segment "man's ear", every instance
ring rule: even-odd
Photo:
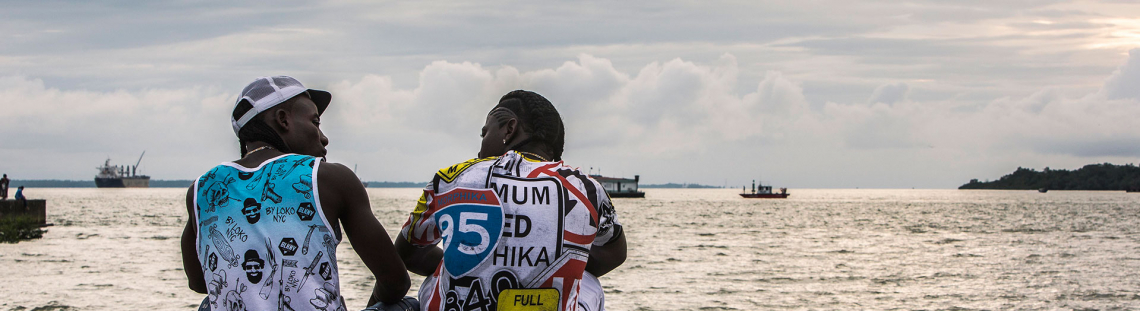
[[[518,132],[517,133],[518,128],[517,127],[518,123],[516,118],[511,118],[505,123],[504,128],[504,136],[505,141],[509,142],[517,136]]]
[[[290,129],[290,112],[286,109],[276,109],[273,113],[272,117],[273,119],[273,123],[277,126],[279,131],[286,132]]]

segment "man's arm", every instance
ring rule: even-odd
[[[386,303],[394,303],[400,301],[406,294],[410,286],[410,280],[403,264],[382,224],[377,220],[372,212],[366,190],[352,171],[343,165],[335,163],[322,163],[318,173],[318,189],[321,195],[321,203],[327,215],[330,208],[336,209],[335,213],[343,228],[344,232],[354,249],[375,277],[377,281],[370,299],[370,306],[376,300]]]
[[[395,243],[396,249],[408,270],[419,275],[425,276],[432,275],[442,260],[443,252],[440,248],[434,245],[425,247],[418,247],[406,241],[407,237],[400,235]]]
[[[187,223],[181,238],[181,246],[184,271],[187,277],[189,288],[196,292],[206,294],[207,290],[202,268],[198,258],[196,240],[198,235],[195,216],[194,195],[194,187],[192,186],[187,190],[186,200],[186,204],[188,215]]]
[[[612,241],[604,245],[599,246],[595,245],[591,247],[588,261],[585,270],[594,275],[599,277],[611,271],[625,262],[626,258],[626,252],[627,248],[624,230],[620,230]]]
[[[420,218],[429,208],[429,201],[427,188],[425,189],[418,201],[412,217],[408,220],[410,228],[404,228],[398,237],[395,246],[401,258],[408,270],[419,275],[428,276],[432,274],[442,261],[443,253],[442,249],[434,245],[424,246],[418,246],[409,242],[410,238],[405,234],[404,230],[414,230],[415,226],[420,224],[411,223],[412,219]]]

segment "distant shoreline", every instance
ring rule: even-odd
[[[21,186],[32,188],[96,188],[94,180],[57,180],[53,179],[41,180],[22,180],[14,179],[9,182],[12,189]],[[406,182],[368,181],[368,188],[420,188],[427,184],[426,182]],[[188,187],[192,184],[192,180],[152,180],[150,182],[150,188],[184,188]]]
[[[696,184],[687,184],[669,183],[664,184],[652,184],[640,185],[639,188],[667,188],[671,189],[690,188],[725,188],[720,186],[715,186]]]
[[[13,179],[10,183],[11,188],[22,186],[30,188],[96,188],[95,184],[93,180],[58,180],[54,179],[36,180],[25,180]],[[401,182],[379,181],[367,181],[368,188],[423,188],[428,182]],[[696,184],[670,183],[664,184],[648,184],[639,186],[639,188],[673,189],[690,188],[722,188],[724,187]],[[192,184],[193,180],[150,180],[150,188],[186,188]]]
[[[15,188],[19,186],[24,186],[30,188],[96,188],[94,180],[58,180],[54,179],[38,180],[28,180],[12,179],[9,184],[11,188]],[[185,188],[191,186],[192,180],[150,180],[150,188]]]

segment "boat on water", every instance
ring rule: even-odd
[[[765,186],[761,184],[758,188],[754,179],[751,193],[748,193],[745,188],[742,187],[742,193],[739,195],[744,198],[786,198],[790,195],[787,191],[787,188],[779,188],[779,192],[774,192],[772,186]]]
[[[150,177],[146,175],[137,175],[138,167],[145,152],[145,150],[135,165],[131,166],[121,165],[111,165],[109,157],[103,166],[97,167],[99,171],[95,178],[95,183],[98,188],[148,188]]]
[[[611,177],[607,177],[599,175],[590,175],[590,177],[601,183],[607,194],[612,198],[645,198],[645,193],[638,190],[639,175],[635,175],[634,179]]]
[[[1048,189],[1046,188],[1039,188],[1038,191],[1040,193],[1047,193],[1048,191]]]

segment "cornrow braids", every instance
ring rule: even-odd
[[[518,118],[511,110],[504,108],[500,107],[492,110],[490,115],[494,117],[500,127],[505,125],[512,118]]]
[[[272,113],[278,109],[291,109],[292,105],[297,100],[297,96],[283,102],[274,107],[264,111],[257,115],[240,129],[237,134],[239,141],[240,157],[244,157],[248,151],[246,145],[253,142],[259,141],[267,143],[273,148],[285,153],[291,152],[287,145],[276,131],[264,120],[265,114]],[[235,115],[238,114],[238,110],[234,110]]]
[[[565,129],[560,115],[551,102],[539,94],[523,90],[517,90],[504,95],[496,107],[508,109],[518,117],[520,126],[530,135],[530,140],[523,144],[539,143],[550,151],[553,161],[560,161],[564,150],[565,138]],[[497,114],[495,119],[505,123],[503,114]]]
[[[242,127],[238,134],[240,149],[240,156],[243,158],[248,151],[246,145],[252,142],[259,141],[267,143],[273,148],[285,153],[290,152],[280,135],[266,123],[263,119],[255,117],[255,120],[252,120]]]

